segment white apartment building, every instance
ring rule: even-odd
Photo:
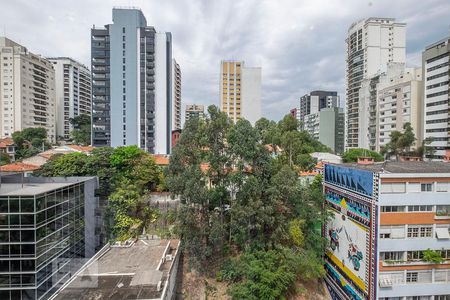
[[[349,29],[346,41],[347,46],[346,63],[346,79],[347,83],[346,90],[346,122],[347,126],[346,131],[347,136],[346,147],[351,148],[360,147],[358,138],[360,134],[367,134],[364,132],[360,132],[359,120],[359,106],[361,102],[359,99],[359,90],[364,79],[371,78],[379,72],[385,70],[387,62],[405,62],[406,55],[405,50],[405,34],[406,24],[397,22],[392,18],[382,18],[372,17],[352,24]]]
[[[56,139],[55,85],[54,78],[55,75],[52,63],[40,56],[30,52],[24,47],[5,37],[0,37],[0,137],[11,137],[13,132],[32,127],[42,127],[46,129],[49,141],[53,143]]]
[[[376,151],[380,151],[381,147],[390,141],[390,135],[392,131],[403,131],[403,125],[408,122],[412,125],[417,141],[416,146],[421,144],[423,139],[421,118],[422,116],[422,76],[421,69],[409,68],[405,68],[405,63],[388,63],[386,71],[378,74],[368,79],[363,79],[359,93],[359,97],[361,101],[359,107],[359,132],[358,141],[359,147]]]
[[[424,114],[423,123],[424,121],[424,131],[423,136],[433,140],[429,146],[433,148],[435,154],[426,156],[431,159],[442,160],[445,154],[450,148],[450,97],[449,72],[450,50],[450,38],[448,37],[427,47],[422,54],[422,68],[424,84],[424,104],[423,108]]]
[[[70,140],[70,133],[73,129],[73,127],[70,123],[70,119],[83,114],[91,116],[91,78],[90,71],[87,67],[71,58],[65,57],[48,58],[53,64],[55,71],[56,108],[57,116],[56,129],[57,137],[66,140]]]
[[[243,61],[221,61],[220,88],[220,106],[223,112],[224,112],[235,122],[241,118],[244,118],[249,121],[254,125],[256,121],[261,118],[261,67],[246,67]]]
[[[205,110],[204,105],[191,104],[187,104],[185,108],[185,123],[191,119],[194,118],[204,118]]]
[[[172,77],[173,92],[172,99],[173,103],[172,104],[172,130],[182,129],[181,120],[181,71],[180,66],[175,59],[172,59],[173,66]]]
[[[381,147],[390,141],[390,135],[392,131],[403,131],[403,127],[405,123],[410,122],[417,140],[415,146],[416,147],[421,145],[423,138],[422,118],[423,92],[422,72],[421,68],[403,68],[399,75],[390,76],[388,67],[388,71],[380,76],[379,83],[377,86],[377,106],[378,110],[377,119],[377,134],[375,151],[380,151]]]

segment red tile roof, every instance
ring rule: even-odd
[[[165,166],[169,165],[169,156],[167,155],[158,154],[154,154],[153,157],[155,161],[156,164],[161,166]]]
[[[94,150],[94,147],[90,146],[86,146],[72,145],[66,145],[69,147],[77,151],[88,152],[92,152],[90,151]]]
[[[5,172],[26,172],[33,171],[39,169],[39,166],[24,163],[20,162],[17,162],[9,164],[1,166],[0,167],[0,171]]]
[[[12,138],[7,137],[7,138],[0,139],[0,148],[7,148],[5,147],[10,146],[14,145],[14,142]]]

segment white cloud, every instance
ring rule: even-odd
[[[47,56],[70,56],[90,66],[90,30],[93,24],[101,26],[112,22],[111,7],[133,5],[141,8],[147,19],[148,24],[154,26],[159,31],[172,31],[174,55],[181,66],[183,83],[182,92],[183,103],[218,104],[220,59],[244,59],[247,65],[263,67],[263,115],[273,119],[279,119],[296,105],[297,99],[306,92],[317,89],[336,89],[344,99],[345,81],[345,36],[349,25],[356,20],[371,16],[395,17],[400,21],[407,22],[407,56],[413,66],[420,62],[420,54],[424,46],[448,35],[448,16],[450,12],[450,3],[445,0],[406,0],[396,1],[380,0],[368,2],[357,0],[314,0],[248,0],[244,1],[176,0],[167,1],[153,0],[118,1],[108,0],[71,0],[67,1],[44,0],[40,1],[3,1],[0,13],[0,32],[26,46],[32,51]]]

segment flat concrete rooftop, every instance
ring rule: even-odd
[[[347,167],[357,169],[370,171],[378,173],[416,173],[420,174],[429,173],[449,173],[450,177],[450,163],[446,162],[426,161],[415,161],[403,162],[388,161],[384,162],[375,162],[374,164],[364,165],[356,163],[351,163],[337,164],[337,166]]]
[[[157,286],[159,281],[163,281],[167,275],[164,268],[157,270],[158,266],[166,248],[169,242],[171,247],[176,243],[166,240],[139,240],[129,247],[111,247],[102,255],[87,266],[54,298],[55,300],[122,299],[155,299],[161,296],[162,290],[158,291]]]
[[[0,187],[0,196],[32,196],[43,193],[48,192],[61,188],[75,184],[73,182],[71,183],[24,183],[23,186],[19,183],[2,183]]]

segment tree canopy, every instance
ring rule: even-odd
[[[89,115],[85,114],[81,114],[77,116],[68,120],[73,127],[73,129],[70,134],[72,139],[75,144],[82,145],[86,146],[91,144],[91,118]]]
[[[259,120],[254,127],[246,120],[242,119],[233,124],[228,117],[211,105],[204,120],[195,119],[187,122],[179,140],[173,150],[166,179],[169,190],[182,199],[177,219],[177,230],[183,240],[183,248],[187,252],[191,266],[202,272],[208,272],[210,263],[219,257],[226,258],[232,255],[231,260],[250,265],[262,264],[253,270],[236,270],[240,275],[232,278],[224,274],[223,279],[229,281],[231,285],[229,292],[234,299],[239,299],[259,288],[259,293],[254,294],[255,299],[276,299],[290,288],[298,276],[310,279],[322,276],[321,254],[325,244],[317,228],[327,217],[322,208],[324,203],[320,185],[303,186],[298,179],[298,169],[311,167],[310,159],[305,158],[311,151],[323,150],[324,146],[314,140],[306,133],[298,130],[298,121],[288,116],[277,124],[265,119]],[[306,256],[314,258],[303,262],[305,274],[300,275],[300,269],[291,265]],[[282,152],[277,156],[272,156],[265,144],[280,145]],[[264,270],[265,263],[270,263],[270,259],[280,262],[278,266]],[[243,253],[242,258],[234,257],[232,250]],[[284,280],[273,290],[273,284],[278,281],[277,277]],[[263,281],[263,276],[271,276],[274,281]],[[247,281],[248,276],[255,276],[251,283]],[[266,275],[256,274],[265,271]]]
[[[357,162],[358,157],[373,157],[376,162],[380,162],[384,161],[384,157],[380,154],[378,152],[365,149],[361,148],[353,148],[346,151],[342,154],[342,158],[344,163]]]
[[[26,128],[21,131],[17,131],[12,134],[13,141],[16,146],[16,159],[20,159],[30,157],[42,151],[46,150],[50,148],[47,138],[47,130],[44,128],[39,127],[35,128]]]

